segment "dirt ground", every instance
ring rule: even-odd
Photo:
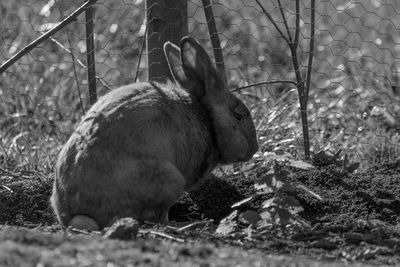
[[[231,213],[233,204],[256,193],[253,184],[264,174],[264,168],[229,176],[222,172],[206,180],[195,190],[186,195],[171,208],[169,216],[173,223],[169,226],[148,225],[141,227],[136,240],[124,241],[104,238],[101,233],[78,233],[70,229],[61,229],[56,223],[47,201],[50,196],[52,177],[33,171],[0,169],[0,266],[204,266],[369,266],[400,265],[400,161],[381,163],[351,175],[333,164],[311,170],[294,170],[289,179],[290,184],[305,186],[320,196],[322,201],[299,189],[292,193],[304,209],[300,214],[311,226],[294,231],[272,226],[261,231],[245,225],[239,225],[225,236],[214,234],[219,221]],[[245,208],[260,212],[263,195],[246,203]],[[187,230],[181,226],[191,224]]]

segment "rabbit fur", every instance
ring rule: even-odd
[[[117,218],[132,217],[139,221],[168,222],[168,209],[184,192],[210,173],[217,164],[224,164],[249,160],[258,149],[258,145],[255,130],[250,112],[241,101],[228,91],[223,78],[219,75],[210,58],[196,40],[190,37],[183,37],[179,47],[169,42],[164,45],[164,51],[172,74],[176,82],[163,84],[153,82],[131,84],[111,91],[99,99],[86,114],[59,154],[56,165],[56,174],[51,199],[51,203],[61,225],[91,230],[96,230],[104,228]]]

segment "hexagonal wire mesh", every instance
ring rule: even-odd
[[[399,123],[400,105],[400,2],[384,0],[327,0],[316,2],[316,45],[308,109],[311,150],[343,148],[350,157],[367,163],[388,158],[398,158],[400,149]],[[26,164],[51,168],[54,164],[59,149],[83,114],[82,106],[88,108],[87,98],[86,53],[84,16],[80,16],[76,21],[70,24],[27,54],[3,73],[0,80],[0,150],[1,164]],[[296,80],[288,46],[254,0],[213,0],[213,9],[223,52],[229,86],[235,88],[259,82],[275,80]],[[95,24],[96,70],[98,81],[98,94],[102,95],[112,88],[139,80],[147,80],[147,65],[145,51],[140,60],[146,28],[144,0],[102,0],[95,5]],[[281,150],[294,154],[302,155],[302,137],[298,106],[298,96],[293,84],[278,83],[251,87],[241,91],[241,96],[247,103],[254,115],[262,151]],[[1,22],[0,62],[4,62],[27,44],[77,8],[84,1],[25,0],[21,1],[4,1],[0,2]],[[189,0],[188,6],[189,34],[197,38],[212,53],[206,21],[200,0]],[[306,72],[310,31],[310,0],[301,0],[300,4],[301,14],[298,55],[302,74]],[[277,1],[263,1],[264,7],[283,30],[284,26]],[[292,34],[295,30],[295,14],[294,1],[282,1],[284,12]]]

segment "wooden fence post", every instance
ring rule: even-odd
[[[146,40],[147,40],[148,62],[148,76],[149,80],[163,82],[167,79],[172,79],[163,51],[163,46],[166,41],[170,41],[178,45],[180,39],[187,34],[188,30],[187,11],[187,0],[146,0],[146,12],[148,26]]]

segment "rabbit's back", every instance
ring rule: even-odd
[[[112,219],[103,214],[114,214],[117,206],[127,199],[131,202],[129,207],[138,211],[148,202],[172,202],[176,200],[156,200],[162,190],[171,191],[168,187],[179,186],[184,187],[191,186],[208,173],[216,164],[212,154],[213,147],[207,114],[178,87],[172,84],[162,86],[148,83],[139,83],[117,89],[102,97],[87,113],[60,153],[56,168],[57,172],[52,206],[58,206],[60,220],[67,224],[74,214],[87,214],[103,224]],[[169,174],[179,180],[170,181],[166,178]],[[143,196],[153,196],[150,200]],[[169,197],[165,192],[162,197]],[[100,216],[95,215],[97,209]]]
[[[207,115],[202,108],[197,107],[198,103],[194,103],[178,86],[171,84],[167,87],[163,87],[146,83],[140,83],[127,86],[114,90],[100,99],[90,110],[79,125],[65,147],[65,153],[78,151],[75,156],[79,156],[86,152],[91,155],[102,153],[103,157],[123,154],[138,157],[146,155],[167,159],[176,164],[186,177],[190,169],[185,170],[188,161],[196,156],[191,153],[201,152],[211,154],[212,143]],[[62,152],[60,157],[64,156]]]

